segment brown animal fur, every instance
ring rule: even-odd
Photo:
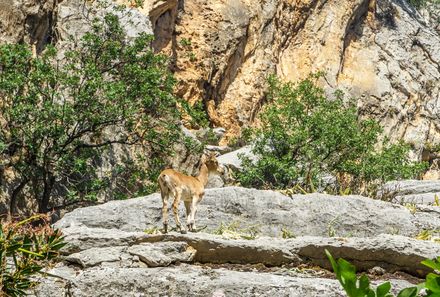
[[[198,177],[188,176],[172,169],[167,169],[161,172],[159,176],[158,181],[160,187],[163,204],[162,212],[164,231],[166,234],[168,230],[168,201],[171,195],[174,199],[172,206],[177,228],[180,229],[181,233],[186,233],[186,230],[182,226],[179,218],[178,209],[181,200],[183,200],[186,209],[187,223],[188,230],[192,232],[196,230],[195,221],[195,215],[197,211],[197,206],[203,198],[204,194],[204,189],[208,181],[209,172],[217,171],[218,167],[218,162],[215,155],[211,154],[209,157],[203,156],[201,161],[201,165]]]

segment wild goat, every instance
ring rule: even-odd
[[[168,201],[171,195],[175,198],[172,206],[176,224],[181,233],[186,233],[186,230],[182,226],[179,218],[178,209],[181,200],[183,200],[186,209],[187,223],[188,230],[192,232],[196,230],[195,221],[195,216],[199,202],[203,199],[204,193],[204,189],[208,181],[209,172],[217,171],[218,167],[218,162],[214,154],[210,154],[209,156],[202,156],[200,169],[197,177],[188,176],[172,169],[167,169],[161,172],[159,176],[158,181],[160,187],[163,204],[162,212],[164,231],[166,234],[168,231]]]

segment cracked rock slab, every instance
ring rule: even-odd
[[[66,257],[65,260],[68,262],[77,264],[84,268],[89,267],[96,266],[102,263],[107,262],[116,262],[121,261],[123,252],[127,248],[122,246],[123,247],[100,247],[102,248],[96,247],[92,248],[76,253],[74,253]]]
[[[75,226],[68,228],[62,229],[63,234],[67,243],[63,250],[64,253],[69,254],[93,248],[113,247],[117,246],[132,245],[142,241],[149,236],[142,232],[128,232],[115,229],[94,228],[90,228],[83,226]]]
[[[76,297],[100,297],[119,296],[124,297],[147,296],[232,296],[249,297],[253,296],[308,297],[324,296],[329,297],[341,297],[345,296],[340,285],[337,280],[321,278],[307,278],[286,276],[255,272],[242,272],[223,269],[214,269],[182,264],[176,267],[135,269],[131,268],[91,268],[80,272],[73,278],[70,285],[52,279],[36,288],[33,293],[35,297],[53,297],[66,296],[67,292]],[[412,285],[404,281],[392,281],[396,289]]]
[[[359,270],[367,270],[376,267],[383,267],[387,272],[404,271],[410,274],[423,277],[432,270],[420,264],[423,259],[437,257],[440,253],[440,244],[430,241],[424,241],[396,235],[381,235],[369,238],[334,238],[312,237],[308,236],[289,239],[259,238],[255,240],[227,240],[217,236],[207,234],[187,235],[172,234],[149,237],[150,241],[186,241],[197,250],[195,261],[203,263],[234,263],[238,264],[255,263],[261,263],[271,266],[279,266],[285,264],[313,263],[330,269],[330,264],[325,255],[325,249],[329,250],[335,258],[341,257],[354,263]]]
[[[360,196],[335,196],[318,193],[288,197],[274,191],[267,191],[234,187],[207,189],[205,196],[198,207],[196,218],[197,226],[201,228],[206,227],[204,231],[211,232],[217,229],[221,223],[229,224],[237,221],[242,228],[253,227],[261,232],[264,236],[280,237],[285,228],[297,236],[329,236],[330,229],[335,236],[348,237],[369,237],[381,234],[397,234],[414,237],[423,229],[440,229],[439,214],[431,211],[420,210],[414,213],[404,206]],[[161,216],[162,201],[159,194],[153,194],[149,196],[121,201],[112,201],[101,205],[77,209],[65,215],[55,226],[62,229],[74,226],[82,226],[105,229],[117,229],[123,231],[143,231],[147,229],[162,227]],[[180,217],[184,218],[184,207],[180,204]],[[174,225],[174,220],[170,214],[170,224]]]
[[[132,255],[138,256],[140,260],[148,265],[149,267],[168,266],[173,263],[180,262],[191,262],[194,258],[196,251],[195,249],[184,242],[160,242],[153,244],[149,243],[145,243],[140,245],[135,245],[128,248],[127,252]]]
[[[419,194],[430,193],[435,193],[440,192],[440,181],[436,180],[404,180],[402,181],[391,181],[387,183],[382,187],[382,191],[386,193],[389,192],[394,193],[398,196]]]
[[[315,237],[309,236],[287,239],[263,237],[252,240],[233,240],[222,238],[221,236],[201,233],[184,235],[176,233],[164,235],[147,235],[138,242],[126,243],[126,250],[119,247],[105,246],[106,242],[98,242],[97,246],[66,257],[68,261],[77,263],[84,267],[94,266],[106,262],[117,262],[117,252],[120,250],[121,264],[116,266],[127,267],[126,260],[128,255],[135,256],[150,267],[167,266],[174,263],[185,262],[193,263],[197,262],[204,263],[263,264],[269,266],[280,266],[285,264],[296,265],[304,263],[311,263],[330,268],[329,264],[324,252],[327,248],[336,258],[342,257],[352,262],[361,270],[366,270],[376,267],[381,267],[389,272],[403,271],[416,276],[425,276],[430,270],[419,263],[423,260],[440,255],[440,244],[432,241],[424,241],[396,235],[381,235],[374,237],[361,238]],[[75,240],[81,237],[81,234],[77,234]],[[92,228],[87,233],[93,232]]]

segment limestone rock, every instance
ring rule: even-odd
[[[225,185],[225,181],[224,180],[220,174],[212,174],[209,176],[208,183],[205,187],[206,189],[213,188],[219,188],[224,186]]]
[[[405,271],[411,274],[424,276],[431,270],[420,264],[423,259],[436,257],[440,252],[440,245],[434,242],[412,239],[398,235],[383,235],[367,238],[344,238],[338,237],[328,238],[308,236],[289,239],[262,237],[251,240],[232,240],[216,235],[202,233],[185,235],[171,233],[164,235],[152,235],[144,237],[137,243],[127,242],[120,246],[114,246],[110,243],[103,241],[81,246],[81,250],[66,257],[66,262],[79,264],[83,268],[99,266],[103,267],[102,263],[119,262],[113,267],[130,267],[134,255],[150,267],[165,266],[178,262],[191,262],[226,264],[261,264],[269,266],[296,265],[304,263],[313,263],[330,269],[329,263],[323,250],[328,249],[336,257],[343,257],[352,262],[361,270],[367,270],[378,266],[389,272],[400,271]],[[87,233],[82,230],[77,236],[85,242],[90,232],[95,232],[92,227]],[[67,236],[66,241],[70,244],[72,237]]]
[[[358,269],[365,271],[374,267],[380,267],[388,272],[403,271],[420,276],[426,275],[431,270],[419,263],[426,258],[435,258],[440,252],[440,245],[434,242],[412,239],[398,235],[382,235],[366,238],[343,238],[339,237],[327,238],[308,236],[290,239],[270,238],[264,237],[253,240],[231,240],[207,234],[198,234],[190,235],[171,234],[165,235],[152,236],[146,240],[153,242],[169,241],[176,242],[186,242],[197,251],[194,260],[201,263],[217,263],[254,264],[260,263],[270,266],[280,266],[284,264],[290,264],[313,263],[331,269],[330,264],[325,255],[326,248],[337,258],[341,257],[354,263]]]
[[[268,236],[279,237],[283,229],[289,230],[298,236],[308,235],[315,236],[354,236],[358,237],[373,236],[380,234],[398,234],[408,236],[416,236],[422,229],[435,230],[440,228],[439,212],[434,209],[419,210],[414,213],[409,209],[403,206],[359,196],[334,196],[323,194],[295,195],[291,198],[277,192],[249,189],[237,187],[207,189],[205,197],[199,205],[196,220],[198,228],[206,227],[206,231],[212,231],[218,228],[221,222],[228,224],[235,222],[242,228],[253,227]],[[72,226],[84,226],[92,228],[102,228],[133,232],[162,226],[161,217],[162,202],[159,194],[154,194],[141,198],[130,199],[123,201],[112,201],[102,205],[77,209],[65,215],[55,226],[63,229]],[[182,204],[179,211],[182,220],[185,214]],[[170,212],[170,224],[174,225],[173,217]]]
[[[375,271],[384,278],[390,273],[405,272],[416,277],[423,277],[431,271],[420,263],[423,259],[437,257],[440,253],[440,245],[434,241],[413,239],[421,230],[439,230],[440,209],[421,205],[415,212],[403,206],[358,196],[333,196],[320,194],[296,195],[291,198],[276,192],[230,187],[224,188],[208,189],[199,210],[197,223],[202,232],[185,234],[175,233],[151,235],[141,231],[161,224],[160,215],[161,203],[158,194],[124,201],[114,201],[98,206],[82,208],[68,214],[55,225],[63,231],[67,245],[64,249],[65,260],[49,272],[62,277],[57,279],[47,279],[32,292],[37,297],[62,296],[68,293],[74,296],[128,296],[167,294],[184,297],[189,292],[194,296],[256,296],[344,296],[338,283],[334,280],[291,270],[299,265],[316,265],[329,269],[330,265],[324,251],[329,250],[335,258],[342,257],[356,265],[360,271]],[[233,239],[223,236],[217,227],[223,222],[223,228],[235,228],[235,233],[259,223],[261,233],[238,239]],[[392,282],[396,284],[395,289],[410,286],[407,282]],[[243,225],[230,225],[237,220],[241,221]],[[284,236],[288,230],[290,235]]]
[[[440,192],[440,181],[436,180],[405,180],[401,181],[392,181],[387,183],[382,187],[382,191],[386,193],[393,193],[397,195],[421,194],[426,193],[433,193]]]
[[[88,3],[83,0],[63,0],[58,6],[58,19],[57,23],[58,47],[66,46],[72,42],[69,38],[73,37],[77,41],[87,32],[91,29],[92,23],[95,18],[103,18],[108,13],[113,13],[117,15],[128,39],[131,39],[137,36],[141,33],[153,34],[153,30],[149,17],[144,15],[136,9],[115,10],[116,5],[111,1],[106,0],[102,1],[92,1]]]
[[[163,243],[150,244],[148,243],[139,245],[135,245],[128,248],[127,252],[131,254],[139,257],[141,261],[145,263],[150,267],[164,266],[168,266],[172,263],[179,262],[190,262],[193,260],[196,253],[196,250],[187,244],[183,242],[161,242]]]
[[[222,155],[217,158],[219,163],[228,167],[230,167],[234,169],[242,169],[242,164],[241,166],[242,161],[240,160],[239,156],[242,155],[249,157],[253,160],[256,160],[257,157],[252,153],[252,147],[250,146],[246,146],[244,147],[226,154]]]
[[[44,1],[28,0],[0,0],[0,44],[9,43],[16,43],[24,41],[29,44],[34,44],[36,52],[41,52],[45,45],[53,39],[53,27],[56,15],[55,10],[55,1],[53,0]]]
[[[71,254],[64,259],[68,262],[77,264],[84,268],[89,267],[96,266],[104,262],[116,262],[121,260],[121,255],[125,248],[120,246],[114,247],[111,246],[107,247],[93,247],[80,252]]]
[[[109,247],[113,247],[137,244],[149,236],[142,232],[126,232],[115,229],[95,228],[90,228],[83,226],[72,226],[69,228],[63,228],[62,231],[66,239],[67,246],[63,248],[64,252],[69,254],[93,248]]]
[[[403,236],[395,235],[380,235],[372,238],[321,238],[307,237],[299,239],[297,254],[322,267],[330,268],[328,260],[325,256],[324,249],[328,249],[332,254],[336,258],[342,257],[351,262],[361,270],[367,270],[377,266],[389,271],[405,271],[413,275],[424,276],[431,270],[419,263],[427,258],[431,259],[437,257],[436,255],[440,254],[440,245],[434,242],[411,239]]]
[[[413,204],[418,205],[422,204],[427,205],[434,205],[438,206],[440,194],[440,181],[436,180],[406,180],[402,181],[392,181],[387,183],[383,186],[381,190],[381,194],[385,197],[392,197],[392,201],[396,203],[403,204]]]
[[[140,269],[130,268],[91,268],[80,272],[69,281],[59,281],[51,280],[36,288],[32,292],[34,297],[56,297],[70,294],[76,297],[87,297],[91,296],[108,297],[163,296],[213,296],[217,297],[224,296],[238,296],[249,297],[258,296],[313,297],[317,296],[340,297],[346,296],[337,280],[322,278],[308,278],[285,275],[275,275],[259,272],[245,272],[222,269],[212,269],[208,267],[187,265],[181,265],[177,267],[144,268]],[[409,282],[398,280],[392,280],[394,292],[405,287],[411,286]]]
[[[65,259],[81,265],[81,269],[64,264],[58,265],[49,272],[62,278],[48,279],[34,290],[34,295],[38,297],[61,296],[68,291],[75,296],[90,296],[91,292],[112,296],[139,296],[135,294],[154,294],[168,292],[181,296],[191,288],[192,296],[204,296],[216,292],[223,292],[229,296],[249,296],[255,296],[257,291],[262,296],[273,294],[281,296],[316,296],[317,292],[324,296],[341,296],[341,286],[334,280],[304,275],[292,275],[289,269],[282,268],[283,264],[296,265],[303,263],[311,263],[329,267],[328,261],[325,257],[324,249],[328,249],[336,258],[341,256],[357,265],[360,270],[374,269],[386,272],[403,271],[422,276],[429,271],[419,264],[421,259],[430,258],[440,253],[440,245],[427,241],[420,241],[399,236],[384,235],[373,238],[336,238],[302,237],[287,239],[259,238],[255,240],[227,240],[215,235],[205,234],[170,234],[150,236],[143,243],[116,247],[94,247],[71,255]],[[226,269],[214,269],[202,266],[206,263],[229,264],[261,264],[280,267],[271,272],[243,272]],[[160,266],[160,268],[137,267],[134,257],[138,257],[150,266]],[[411,286],[406,282],[392,281],[397,285],[394,289]],[[191,264],[165,267],[177,261]],[[133,256],[131,260],[127,254]],[[119,264],[117,257],[119,252]]]
[[[204,101],[206,105],[213,125],[227,128],[227,137],[237,136],[241,127],[253,123],[264,101],[267,73],[275,73],[285,80],[296,81],[305,77],[311,72],[326,71],[326,76],[320,83],[331,93],[338,88],[359,99],[358,105],[362,115],[376,118],[384,126],[386,134],[393,140],[403,139],[414,144],[419,154],[425,142],[439,141],[438,114],[439,86],[435,83],[440,80],[439,53],[440,35],[436,29],[424,25],[419,13],[405,1],[393,0],[378,0],[376,7],[369,7],[370,1],[365,0],[321,1],[294,1],[286,0],[252,1],[246,0],[217,2],[213,0],[187,0],[183,5],[179,6],[175,24],[175,39],[169,39],[167,46],[161,47],[176,55],[175,74],[181,82],[177,92],[190,102]],[[182,39],[191,41],[189,46],[182,45]]]
[[[222,269],[213,269],[184,265],[178,267],[138,269],[130,268],[93,268],[80,272],[73,280],[72,285],[68,286],[67,284],[51,282],[38,287],[33,292],[35,297],[56,297],[63,296],[69,291],[72,296],[79,297],[99,296],[106,297],[127,296],[131,297],[140,296],[250,296],[282,296],[305,297],[319,296],[340,297],[344,296],[337,280],[304,278],[274,275],[270,276],[266,273],[233,271]]]
[[[439,203],[440,192],[436,192],[432,193],[431,191],[431,193],[409,194],[407,195],[397,196],[392,200],[395,202],[403,205],[406,204],[417,204],[434,205]],[[440,206],[440,205],[436,205],[436,206]]]

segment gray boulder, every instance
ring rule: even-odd
[[[219,163],[225,166],[229,167],[233,169],[241,169],[242,167],[242,162],[239,157],[241,154],[249,157],[253,160],[257,160],[257,158],[252,152],[252,147],[250,146],[246,146],[239,149],[226,154],[222,155],[217,158]]]
[[[325,255],[325,249],[329,250],[335,258],[342,257],[352,262],[361,270],[367,270],[378,266],[389,272],[404,271],[415,275],[424,276],[431,270],[419,263],[426,258],[433,258],[440,254],[440,245],[434,242],[418,240],[396,235],[380,235],[375,237],[363,238],[356,237],[352,238],[344,238],[338,237],[328,238],[308,236],[289,239],[279,239],[264,237],[253,240],[231,240],[208,234],[194,234],[190,235],[170,234],[153,236],[146,240],[153,242],[186,242],[197,251],[194,260],[201,263],[215,263],[256,264],[260,263],[270,266],[280,266],[285,264],[296,265],[308,263],[313,263],[322,267],[331,268],[328,260]]]
[[[385,184],[382,188],[383,193],[393,193],[398,196],[414,194],[433,193],[440,192],[440,180],[404,180],[402,181],[392,181]]]
[[[207,189],[205,197],[200,204],[196,217],[197,226],[211,232],[219,227],[221,223],[228,224],[235,223],[242,228],[252,227],[267,236],[280,237],[283,229],[288,230],[298,236],[352,236],[359,237],[374,236],[380,234],[396,234],[413,237],[423,230],[435,230],[440,228],[440,211],[435,208],[428,208],[414,211],[403,206],[359,196],[334,196],[322,194],[295,195],[291,198],[274,191],[266,191],[236,187]],[[82,208],[77,209],[65,215],[55,226],[63,229],[72,226],[84,226],[92,228],[117,229],[124,231],[137,232],[153,228],[161,228],[162,224],[161,217],[162,202],[159,194],[154,194],[144,197],[121,201],[113,201],[97,206]],[[182,204],[180,208],[181,219],[186,215]],[[171,211],[169,216],[170,224],[175,224]]]
[[[126,248],[126,247],[122,246],[118,246],[114,247],[110,246],[108,247],[93,247],[77,253],[74,253],[66,257],[65,260],[70,263],[74,263],[79,265],[84,268],[87,267],[97,266],[103,263],[116,262],[121,261],[122,258],[121,255]]]
[[[333,196],[321,194],[296,195],[291,198],[277,192],[231,187],[208,189],[198,212],[198,226],[206,227],[203,232],[184,234],[173,232],[162,234],[157,230],[161,225],[161,203],[159,194],[123,201],[113,201],[102,205],[78,209],[68,214],[55,225],[63,231],[67,245],[63,250],[65,255],[64,262],[48,272],[59,277],[47,279],[33,290],[34,297],[71,296],[204,296],[345,296],[336,280],[322,277],[331,275],[322,268],[310,274],[294,267],[301,265],[316,265],[329,269],[329,262],[325,255],[326,248],[337,258],[342,257],[356,265],[360,271],[379,271],[381,275],[402,271],[417,277],[424,277],[430,270],[419,263],[426,258],[432,258],[440,254],[440,245],[433,241],[412,239],[422,230],[435,230],[440,228],[440,210],[433,207],[422,206],[414,211],[403,206],[358,196]],[[410,286],[409,282],[392,280],[396,289]],[[246,230],[259,227],[260,233],[241,235]]]
[[[63,47],[71,42],[70,38],[72,37],[78,40],[87,32],[90,31],[94,18],[98,18],[102,19],[108,13],[113,13],[118,17],[128,39],[132,39],[136,37],[141,33],[153,34],[152,26],[149,17],[143,14],[136,9],[125,8],[123,9],[116,9],[117,4],[108,0],[95,1],[89,2],[81,0],[64,0],[57,6],[58,10],[57,30],[59,46]]]
[[[393,198],[393,202],[398,203],[403,205],[406,204],[412,204],[421,205],[419,204],[428,205],[433,205],[440,206],[436,204],[439,203],[440,198],[440,192],[430,192],[428,193],[413,194],[405,195],[400,195]]]
[[[186,265],[181,265],[177,267],[136,269],[132,268],[92,268],[80,272],[69,281],[59,282],[52,281],[36,288],[33,293],[35,297],[54,297],[65,296],[88,297],[92,296],[97,297],[121,296],[125,297],[150,296],[214,296],[218,297],[227,296],[286,296],[294,297],[319,296],[340,297],[344,296],[340,286],[336,280],[304,278],[278,275],[270,275],[266,273],[233,271],[224,269],[212,269],[198,266]]]
[[[287,273],[280,275],[254,271],[247,272],[230,270],[221,268],[217,269],[202,266],[182,265],[176,267],[156,268],[113,268],[109,267],[88,269],[79,272],[72,271],[69,279],[62,281],[53,279],[34,289],[33,297],[55,297],[64,296],[87,297],[114,297],[119,296],[127,297],[150,296],[203,296],[224,297],[238,296],[242,297],[265,296],[308,297],[324,296],[329,297],[341,297],[346,296],[337,280],[317,277],[301,277],[291,276]],[[399,280],[392,280],[394,291],[412,285],[408,282]]]
[[[64,248],[64,252],[68,254],[86,250],[91,248],[112,247],[137,244],[149,236],[142,232],[128,232],[115,229],[95,228],[90,228],[83,226],[73,226],[69,228],[63,228],[62,231],[66,239],[67,244]]]
[[[427,205],[436,205],[440,202],[438,200],[440,196],[440,180],[405,180],[403,181],[392,181],[385,184],[382,188],[380,194],[384,197],[391,197],[392,201],[399,204],[406,205],[404,204]]]
[[[168,266],[172,263],[179,262],[192,262],[197,251],[186,243],[182,242],[161,242],[156,244],[147,243],[132,246],[127,249],[127,252],[132,255],[138,256],[140,260],[148,265],[149,267]]]

